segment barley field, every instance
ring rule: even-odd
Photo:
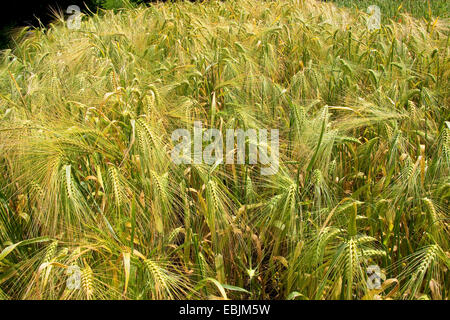
[[[80,29],[70,29],[62,16],[47,28],[23,30],[16,35],[16,47],[1,52],[0,75],[0,299],[237,299],[296,300],[331,299],[450,299],[450,241],[449,237],[450,163],[450,74],[449,19],[446,15],[398,13],[400,19],[383,19],[380,29],[368,30],[366,9],[345,8],[330,2],[305,0],[255,1],[223,1],[162,3],[102,11],[82,18]],[[261,163],[175,163],[170,155],[177,142],[172,140],[172,132],[183,127],[191,133],[199,120],[203,129],[279,129],[279,167],[275,174],[261,175]]]
[[[332,2],[340,6],[342,6],[359,9],[363,11],[367,11],[367,8],[372,5],[377,5],[381,9],[383,21],[387,22],[391,19],[398,21],[401,21],[401,17],[402,13],[407,13],[419,19],[423,19],[427,20],[438,17],[448,18],[450,13],[450,3],[446,0],[360,0],[356,1],[348,0],[324,0],[322,1]]]

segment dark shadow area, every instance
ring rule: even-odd
[[[99,8],[104,9],[116,9],[123,6],[122,0],[86,0],[82,1],[78,0],[39,0],[27,2],[17,1],[9,1],[0,12],[0,50],[13,46],[12,36],[15,30],[25,27],[35,27],[46,26],[55,19],[54,11],[62,12],[67,16],[66,9],[71,5],[77,5],[84,14],[95,13]],[[134,5],[144,3],[154,3],[159,2],[178,1],[176,0],[127,0]],[[189,0],[193,2],[201,3],[203,1]]]
[[[27,2],[19,1],[8,1],[8,3],[0,12],[0,49],[8,48],[11,44],[11,36],[16,29],[27,26],[32,27],[39,27],[40,24],[47,25],[54,19],[54,15],[51,11],[58,10],[64,13],[69,5],[78,5],[83,12],[87,12],[86,7],[95,11],[97,6],[92,0],[82,1],[73,0],[45,1],[40,0],[38,1]]]

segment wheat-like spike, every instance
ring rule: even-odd
[[[326,247],[329,242],[342,232],[342,229],[339,229],[331,227],[327,227],[319,233],[316,248],[314,252],[313,263],[313,265],[317,265],[320,261],[323,256]]]
[[[206,276],[206,275],[209,271],[208,264],[203,254],[200,252],[198,255],[198,265],[200,273],[202,276]]]
[[[149,122],[151,115],[151,114],[154,109],[156,105],[156,101],[155,94],[153,90],[150,90],[150,94],[146,96],[147,104],[147,119]]]
[[[137,136],[138,146],[141,152],[147,152],[146,148],[147,144],[146,142],[147,142],[145,133],[140,126],[136,126],[136,130]]]
[[[155,171],[151,170],[150,173],[152,181],[152,186],[153,198],[154,204],[158,205],[160,209],[154,209],[153,213],[156,225],[158,232],[163,232],[163,221],[168,221],[167,215],[171,213],[171,207],[172,205],[170,195],[167,186],[167,175],[159,176]]]
[[[206,221],[213,235],[213,238],[217,240],[216,227],[223,229],[226,228],[229,218],[220,195],[220,191],[215,180],[209,180],[206,186],[207,196],[207,204],[208,204]]]
[[[405,164],[401,174],[403,181],[407,181],[410,179],[414,172],[414,164],[409,155],[405,161]]]
[[[444,128],[443,135],[443,144],[442,142],[443,154],[444,158],[448,161],[450,160],[450,129],[448,128]]]
[[[36,198],[40,200],[43,199],[44,199],[45,195],[44,191],[39,184],[34,181],[33,180],[30,184],[32,192],[33,192],[37,194],[37,197]]]
[[[392,136],[393,135],[393,131],[391,127],[388,125],[385,126],[387,136],[390,140]]]
[[[354,137],[349,137],[345,136],[347,137],[341,137],[342,141],[345,142],[350,142],[354,143],[359,144],[361,143],[359,139]]]
[[[209,227],[213,235],[215,236],[216,228],[216,217],[217,213],[220,209],[219,198],[217,194],[216,185],[214,181],[210,180],[207,184],[206,190],[207,190],[208,211],[207,222]]]
[[[293,182],[289,187],[286,195],[285,206],[286,213],[288,213],[290,218],[290,223],[287,225],[290,231],[290,235],[295,237],[296,235],[296,222],[295,220],[297,216],[296,205],[296,199],[297,185]]]
[[[443,145],[443,155],[446,160],[450,160],[450,147],[447,145]]]
[[[183,231],[183,227],[178,227],[174,229],[170,232],[170,233],[168,237],[168,242],[171,243],[179,233]]]
[[[167,200],[169,198],[169,194],[166,186],[166,182],[167,182],[164,176],[160,176],[153,170],[150,171],[150,172],[152,179],[152,181],[156,187],[158,194],[162,199],[165,204]]]
[[[450,129],[446,127],[447,128],[444,128],[443,136],[444,144],[448,146],[450,145]]]
[[[154,278],[155,282],[160,284],[163,288],[166,287],[166,276],[163,268],[160,267],[156,262],[151,259],[147,259],[143,261],[150,275]]]
[[[251,197],[254,193],[253,184],[251,179],[250,176],[247,176],[246,183],[246,195],[247,197]]]
[[[417,270],[412,276],[415,280],[418,276],[423,276],[430,266],[433,261],[435,261],[436,258],[439,252],[439,248],[438,245],[431,245],[427,250],[427,252],[425,256],[419,266]]]
[[[58,242],[59,241],[55,240],[47,247],[45,255],[43,259],[43,262],[41,266],[43,266],[48,263],[49,263],[54,259],[56,251],[58,244]],[[45,290],[45,289],[47,285],[50,274],[52,270],[52,265],[47,265],[43,271],[40,275],[40,279],[42,280],[41,285],[41,290]]]
[[[94,295],[94,287],[93,282],[94,284],[94,279],[93,272],[90,266],[86,265],[81,271],[81,281],[82,287],[86,295],[87,300],[91,300],[93,293]]]
[[[183,292],[186,286],[181,278],[177,275],[162,267],[158,261],[151,259],[144,260],[144,264],[153,282],[156,293],[156,297],[159,299],[168,298],[173,299],[175,294],[176,295]]]
[[[337,165],[336,159],[333,159],[333,160],[330,164],[328,169],[329,175],[333,177],[334,176]]]
[[[408,108],[410,112],[411,118],[413,120],[417,118],[417,109],[416,105],[413,101],[409,100],[408,101]]]
[[[305,123],[306,123],[306,113],[304,107],[294,105],[293,107],[293,111],[294,119],[298,134],[299,134],[303,131]]]
[[[359,236],[361,237],[357,237],[355,240],[358,245],[361,245],[366,243],[378,241],[376,239],[370,236]]]
[[[75,190],[71,176],[71,165],[66,165],[65,168],[65,177],[66,177],[65,181],[66,189],[69,199],[75,199],[75,194],[74,190]]]
[[[47,248],[43,261],[45,263],[47,263],[51,261],[51,260],[55,255],[56,250],[58,245],[58,241],[56,240],[54,240]]]
[[[279,202],[282,197],[282,194],[278,194],[270,198],[268,202],[267,201],[267,206],[271,212],[277,207]]]
[[[155,105],[156,107],[160,103],[160,99],[161,99],[159,90],[157,89],[155,85],[151,84],[147,86],[150,91],[152,96],[153,96]]]
[[[328,106],[325,106],[323,109],[323,111],[320,116],[319,118],[321,123],[323,122],[327,123],[329,118],[329,115]]]
[[[360,252],[359,257],[364,258],[378,257],[382,257],[386,256],[386,252],[384,250],[366,249],[361,249]]]
[[[432,223],[436,222],[438,219],[437,211],[436,210],[434,206],[432,201],[429,198],[425,197],[426,198],[422,198],[422,199],[427,207],[432,219]]]
[[[321,185],[321,184],[323,177],[321,171],[319,169],[315,169],[313,172],[312,177],[312,183],[317,186]]]
[[[110,165],[108,169],[108,171],[111,181],[113,189],[114,196],[116,201],[116,206],[119,207],[122,203],[123,198],[122,195],[121,188],[121,184],[119,179],[119,175],[117,169],[117,168],[112,165]]]
[[[293,209],[292,206],[295,205],[295,196],[297,188],[297,185],[294,183],[293,183],[289,186],[286,199],[287,201],[287,203],[291,209]]]
[[[422,284],[426,274],[429,270],[438,257],[446,257],[446,256],[442,249],[437,244],[433,244],[424,248],[420,250],[420,253],[414,255],[414,259],[400,277],[409,277],[405,287],[407,294],[413,299],[420,288]]]
[[[61,137],[58,141],[62,146],[66,148],[71,147],[77,151],[78,152],[82,151],[88,153],[93,151],[93,149],[89,146],[83,143],[81,143],[73,139],[70,139],[65,137]]]
[[[208,193],[211,197],[212,203],[214,209],[217,210],[220,208],[220,202],[219,197],[217,191],[217,185],[214,180],[209,180],[207,186]]]
[[[348,241],[347,245],[346,256],[346,268],[347,286],[348,284],[347,293],[347,298],[351,300],[353,281],[354,277],[356,273],[357,268],[359,267],[358,262],[358,252],[357,245],[356,241],[352,238]]]
[[[141,119],[137,119],[136,123],[138,124],[138,128],[141,127],[146,136],[150,138],[150,140],[155,148],[158,147],[159,143],[158,144],[158,139],[154,134],[148,124]]]

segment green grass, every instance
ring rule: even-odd
[[[21,34],[16,48],[2,52],[0,70],[0,297],[7,299],[352,299],[449,299],[450,100],[449,19],[423,20],[403,14],[401,22],[393,21],[372,32],[367,30],[367,14],[312,0],[258,2],[241,0],[227,1],[165,3],[96,14],[83,20],[80,30],[69,30],[61,20],[49,28]],[[277,175],[261,176],[260,165],[174,164],[169,155],[175,144],[170,135],[177,128],[192,130],[195,120],[201,120],[204,128],[280,129],[280,167]],[[367,287],[366,268],[378,264],[386,278],[380,290]],[[72,291],[66,281],[73,278],[74,265],[79,266],[81,288]]]
[[[340,6],[342,6],[359,9],[359,10],[366,11],[369,6],[373,5],[377,5],[380,9],[383,21],[387,22],[391,19],[398,21],[403,13],[407,13],[417,18],[423,18],[427,20],[434,19],[438,17],[443,18],[448,18],[450,11],[449,1],[445,0],[359,0],[355,1],[351,0],[328,0],[328,2],[333,2]]]

